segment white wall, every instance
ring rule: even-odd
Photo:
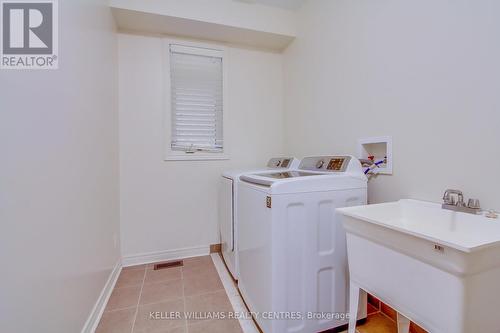
[[[0,298],[0,332],[42,332],[55,333],[79,332],[87,319],[112,269],[119,259],[119,245],[114,247],[113,236],[119,234],[118,207],[118,124],[116,82],[116,38],[110,13],[105,1],[95,0],[59,1],[59,39],[60,61],[58,70],[18,71],[0,70],[0,261],[1,269]]]
[[[224,114],[229,118],[230,161],[164,161],[164,121],[162,74],[162,39],[158,38],[120,34],[119,39],[120,160],[121,186],[121,223],[122,255],[126,257],[139,254],[202,246],[218,243],[217,194],[221,171],[231,168],[263,166],[270,156],[282,154],[284,149],[283,109],[282,104],[282,56],[278,54],[229,47],[228,53],[228,103]]]
[[[369,196],[372,203],[408,197],[439,201],[445,188],[461,188],[467,195],[480,198],[484,207],[500,208],[500,175],[499,132],[500,116],[500,42],[499,2],[489,0],[467,1],[430,0],[412,1],[388,0],[314,0],[308,2],[298,13],[298,36],[284,54],[286,129],[286,141],[289,152],[299,155],[334,152],[355,154],[358,137],[392,135],[394,140],[394,176],[380,176],[369,184]]]

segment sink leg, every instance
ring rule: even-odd
[[[409,333],[410,324],[410,320],[406,317],[399,313],[397,313],[397,319],[398,333]]]
[[[349,301],[349,320],[348,333],[355,333],[356,327],[357,317],[358,311],[358,307],[360,292],[360,287],[355,283],[351,280],[350,282]]]

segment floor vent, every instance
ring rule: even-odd
[[[169,268],[178,267],[182,267],[183,265],[183,261],[181,260],[174,260],[176,261],[171,261],[154,264],[154,270],[166,269]]]

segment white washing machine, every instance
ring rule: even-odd
[[[222,183],[219,194],[219,210],[221,249],[223,258],[234,280],[238,280],[237,232],[237,220],[236,203],[238,195],[238,185],[237,181],[242,174],[256,172],[261,173],[279,171],[284,171],[297,168],[300,162],[299,160],[293,157],[277,157],[269,160],[265,168],[250,170],[239,170],[227,171],[222,174]]]
[[[348,324],[348,269],[347,265],[345,232],[336,212],[335,208],[365,204],[367,200],[367,179],[358,160],[351,156],[319,156],[303,158],[298,170],[284,172],[244,174],[240,176],[238,200],[238,239],[239,273],[238,287],[249,309],[256,314],[255,318],[263,333],[318,332]],[[366,317],[366,297],[361,297],[358,319]]]

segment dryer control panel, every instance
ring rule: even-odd
[[[316,171],[331,172],[345,172],[351,160],[351,156],[316,156],[312,157],[307,157],[302,160],[299,169],[304,170]]]
[[[280,158],[271,158],[268,162],[267,167],[272,168],[278,169],[282,169],[291,168],[293,162],[297,160],[296,159],[292,157],[284,157]]]

